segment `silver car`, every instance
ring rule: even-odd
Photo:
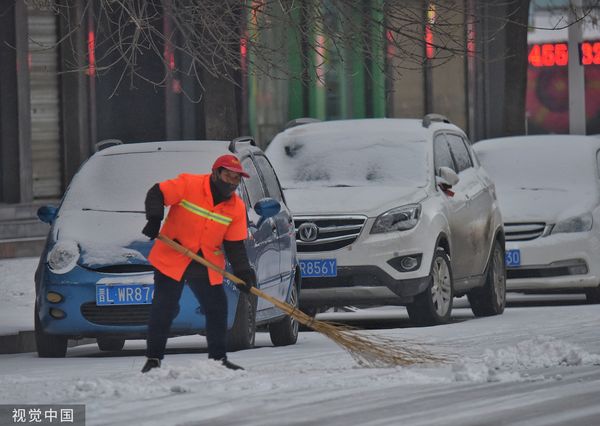
[[[485,168],[489,172],[497,186],[499,200],[504,217],[507,243],[507,290],[512,291],[553,292],[585,292],[588,303],[600,303],[600,186],[600,138],[572,135],[536,135],[492,139],[478,142],[474,147]]]
[[[493,184],[479,164],[463,131],[442,116],[429,115],[421,119],[372,119],[317,122],[306,120],[279,133],[265,151],[276,170],[294,218],[298,252],[302,274],[302,309],[311,313],[333,306],[369,306],[387,304],[406,305],[411,319],[418,324],[436,324],[450,321],[453,297],[467,294],[474,313],[479,316],[503,313],[505,302],[504,231]]]

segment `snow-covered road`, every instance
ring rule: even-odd
[[[373,330],[365,332],[424,342],[430,351],[450,356],[447,364],[375,369],[359,368],[346,353],[322,336],[312,332],[304,332],[296,346],[272,348],[267,334],[258,333],[258,348],[230,354],[230,359],[247,367],[243,372],[230,371],[206,359],[204,339],[200,337],[173,338],[169,347],[177,353],[168,354],[162,369],[142,375],[139,371],[143,363],[143,341],[129,341],[122,356],[105,356],[93,345],[71,348],[66,359],[39,359],[34,354],[0,355],[0,399],[5,403],[37,404],[82,403],[86,405],[87,425],[174,425],[178,424],[251,425],[321,424],[336,425],[487,425],[502,424],[545,425],[600,425],[600,341],[598,334],[599,306],[583,305],[510,308],[500,317],[467,320],[440,327]],[[389,314],[401,308],[379,309]]]
[[[32,353],[0,356],[0,401],[5,404],[86,404],[86,425],[290,425],[294,424],[333,425],[528,425],[577,425],[594,426],[600,424],[600,306],[578,303],[576,298],[568,304],[537,306],[519,304],[508,308],[503,316],[475,319],[461,300],[454,316],[458,321],[444,326],[419,328],[407,327],[406,310],[398,307],[385,307],[352,313],[322,313],[319,319],[336,320],[355,319],[397,321],[403,328],[373,329],[363,333],[423,343],[428,350],[447,357],[447,363],[406,367],[369,369],[359,367],[345,351],[315,332],[303,332],[295,346],[273,348],[266,333],[257,334],[257,348],[230,354],[231,359],[245,367],[246,371],[232,371],[206,359],[205,342],[202,337],[190,336],[170,340],[168,354],[161,369],[142,375],[144,341],[128,341],[122,353],[101,353],[95,344],[70,348],[66,359],[39,359]],[[30,297],[29,289],[13,289],[5,282],[0,319],[10,317],[18,323],[20,310],[25,308],[29,322],[30,302],[19,303],[17,299]],[[11,280],[19,280],[18,267],[5,269],[15,271]],[[30,266],[21,268],[30,275]],[[544,299],[561,299],[555,295]]]

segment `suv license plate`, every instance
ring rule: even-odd
[[[336,259],[308,259],[306,260],[300,260],[300,264],[301,272],[302,277],[333,277],[337,276],[337,264]]]
[[[149,284],[143,285],[96,285],[96,303],[98,306],[113,305],[128,305],[151,304],[154,290],[154,285]]]
[[[506,263],[506,267],[517,267],[521,265],[521,259],[520,250],[518,249],[513,249],[515,250],[510,250],[506,251],[505,257]]]

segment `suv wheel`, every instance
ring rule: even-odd
[[[283,346],[295,344],[298,337],[299,327],[299,323],[287,314],[284,319],[276,322],[269,325],[269,331],[271,340],[274,346]],[[292,286],[291,291],[290,298],[288,302],[291,305],[295,308],[298,308],[299,304],[298,291],[295,282]]]
[[[67,345],[68,341],[67,337],[63,336],[46,334],[39,319],[37,302],[34,309],[34,329],[37,352],[39,357],[44,358],[62,358],[66,356]]]
[[[125,339],[110,337],[98,337],[97,342],[98,346],[101,351],[119,351],[123,349],[125,343]]]
[[[599,304],[600,302],[600,286],[593,288],[589,288],[585,290],[586,298],[587,303],[592,304]]]
[[[244,293],[240,293],[233,327],[229,330],[227,338],[227,351],[234,351],[248,349],[253,347],[255,342],[256,324],[256,296]]]
[[[500,242],[495,241],[492,254],[486,268],[486,276],[484,286],[471,290],[467,295],[473,314],[478,317],[496,315],[501,314],[504,310],[506,302],[506,274],[504,250]]]
[[[427,289],[422,293],[415,296],[414,302],[407,305],[407,309],[410,319],[418,325],[432,325],[441,324],[449,322],[451,314],[453,299],[453,280],[449,257],[444,249],[438,248],[433,259],[430,275],[430,283]]]

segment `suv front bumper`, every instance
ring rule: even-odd
[[[401,305],[412,302],[414,296],[426,290],[430,281],[430,275],[418,278],[397,280],[381,269],[375,266],[352,266],[348,267],[338,267],[338,277],[302,278],[302,288],[301,307],[310,308],[324,306],[365,305]]]

